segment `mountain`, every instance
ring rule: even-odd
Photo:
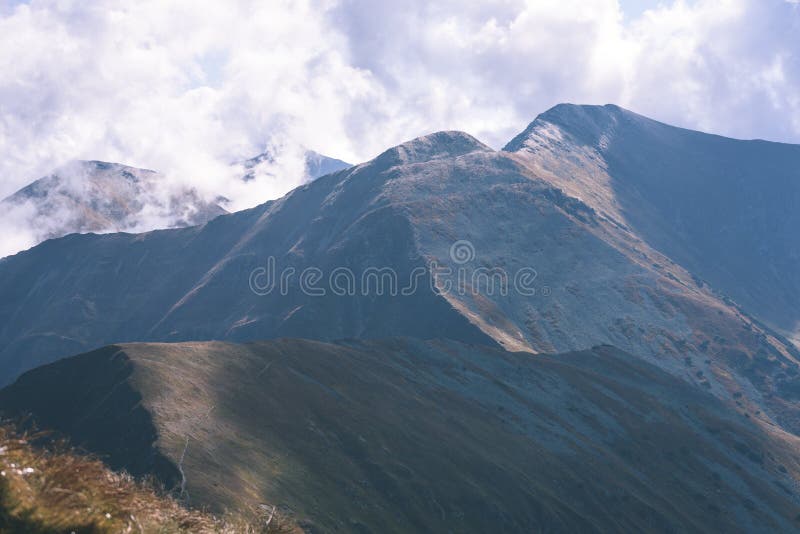
[[[540,175],[569,195],[580,199],[599,214],[627,230],[692,273],[695,277],[733,300],[772,327],[795,339],[800,337],[800,216],[800,146],[760,141],[740,141],[669,126],[612,105],[602,106],[559,105],[540,116],[504,148],[523,157]]]
[[[213,202],[207,202],[193,189],[184,189],[177,193],[159,192],[158,186],[159,174],[154,171],[99,161],[75,161],[32,183],[0,201],[4,226],[24,232],[25,239],[9,237],[11,243],[0,242],[0,255],[28,248],[45,240],[73,233],[134,231],[191,226],[201,224],[228,212],[223,206],[228,202],[222,194]],[[306,150],[306,179],[310,180],[352,166],[345,162]],[[257,165],[271,159],[270,154],[263,154],[245,162],[245,180],[252,179]]]
[[[203,226],[138,234],[75,235],[47,242],[0,262],[0,378],[7,381],[27,369],[59,357],[109,343],[141,340],[254,339],[297,334],[326,339],[364,335],[385,336],[400,334],[427,339],[443,331],[456,338],[471,341],[492,341],[446,302],[425,288],[400,300],[389,295],[356,295],[350,298],[308,296],[295,288],[288,294],[256,295],[248,285],[252,270],[264,266],[269,256],[276,257],[281,266],[293,265],[299,272],[312,265],[329,271],[338,266],[351,266],[359,272],[369,266],[394,266],[405,279],[414,267],[426,264],[416,251],[411,227],[390,203],[377,211],[371,206],[392,164],[391,151],[374,162],[320,178],[277,201],[211,221]],[[28,285],[42,274],[38,269],[57,269],[63,295],[46,296]],[[41,253],[48,257],[49,264],[30,269]],[[464,135],[465,149],[483,145]],[[44,299],[50,302],[43,310]]]
[[[312,181],[322,176],[351,167],[352,165],[341,160],[329,157],[310,150],[305,150],[304,156],[305,166],[305,181]],[[272,152],[268,151],[243,162],[242,165],[246,172],[244,176],[245,181],[252,180],[255,176],[255,169],[260,165],[265,164],[270,164],[275,162],[275,157]]]
[[[201,226],[139,234],[75,235],[48,242],[0,261],[0,379],[5,384],[32,367],[108,344],[133,341],[252,340],[285,336],[331,340],[350,337],[373,338],[399,335],[426,339],[444,336],[464,342],[535,352],[572,351],[605,342],[642,357],[752,415],[796,432],[800,430],[797,380],[800,355],[794,345],[669,257],[629,227],[556,184],[553,170],[541,169],[523,151],[495,151],[462,132],[438,132],[389,149],[371,161],[320,178],[260,207],[217,218]],[[498,271],[507,275],[508,291],[489,287]],[[270,270],[286,281],[266,287]],[[439,268],[450,268],[449,276],[440,276]],[[564,150],[576,143],[565,140]]]
[[[44,240],[72,233],[124,231],[132,231],[149,224],[145,220],[156,221],[166,227],[198,225],[226,212],[218,203],[205,202],[194,190],[186,189],[176,194],[162,195],[157,193],[159,175],[153,171],[99,161],[76,161],[61,167],[49,175],[33,182],[0,202],[4,215],[10,215],[12,221],[33,233],[31,246]]]
[[[348,168],[352,166],[352,164],[308,150],[306,153],[306,165],[309,178],[313,180],[322,176]]]
[[[608,346],[561,355],[518,353],[454,342],[399,339],[329,343],[284,339],[243,345],[226,343],[136,344],[110,346],[31,371],[0,393],[0,408],[7,417],[30,413],[38,424],[59,431],[114,466],[137,474],[154,473],[188,503],[217,511],[257,504],[274,506],[295,518],[307,531],[390,532],[684,532],[688,531],[787,532],[799,528],[797,439],[736,413],[707,393],[640,359]]]

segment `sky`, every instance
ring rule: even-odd
[[[461,0],[318,0],[265,1],[145,0],[122,2],[110,0],[0,0],[0,199],[73,159],[98,159],[158,170],[169,186],[191,185],[206,196],[227,195],[235,208],[245,208],[281,195],[302,182],[300,159],[304,147],[351,162],[366,161],[392,145],[441,129],[464,130],[498,149],[538,115],[557,103],[616,104],[667,123],[730,136],[800,143],[800,4],[795,0],[699,0],[640,2],[632,0],[492,0],[478,3]],[[229,163],[255,156],[268,148],[279,155],[272,177],[242,187]]]

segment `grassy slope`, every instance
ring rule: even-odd
[[[52,533],[57,532],[92,533],[140,532],[233,533],[263,532],[290,533],[294,531],[291,526],[274,517],[268,527],[265,520],[231,516],[221,519],[207,513],[184,508],[177,501],[154,490],[151,486],[135,481],[129,476],[111,471],[100,461],[63,448],[48,450],[34,445],[24,436],[18,434],[8,425],[0,428],[0,532]]]
[[[32,411],[40,423],[84,440],[85,447],[104,454],[113,465],[135,465],[144,471],[161,465],[160,475],[179,487],[185,474],[184,497],[194,504],[210,506],[216,511],[266,504],[294,514],[302,524],[330,531],[643,531],[786,531],[798,527],[798,440],[729,410],[712,397],[653,367],[610,347],[557,356],[518,354],[448,342],[400,340],[330,344],[293,339],[242,345],[222,343],[145,344],[114,346],[56,363],[24,375],[14,386],[0,392],[0,405],[9,415]],[[149,429],[155,428],[151,443],[133,441]]]

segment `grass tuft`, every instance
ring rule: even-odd
[[[32,534],[61,532],[81,534],[110,533],[246,533],[295,534],[301,530],[270,509],[256,510],[217,517],[203,511],[187,509],[153,484],[135,480],[127,474],[113,472],[97,459],[80,454],[63,443],[51,443],[46,447],[38,444],[43,441],[42,435],[20,434],[11,425],[0,425],[0,533],[23,532]]]

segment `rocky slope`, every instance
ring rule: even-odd
[[[760,141],[740,141],[669,126],[615,106],[559,105],[542,114],[504,149],[516,153],[542,177],[571,196],[578,198],[598,213],[690,271],[701,284],[705,282],[787,336],[796,337],[800,331],[800,219],[800,146]]]
[[[288,339],[242,345],[223,343],[141,344],[111,346],[31,371],[0,393],[0,408],[7,417],[31,412],[39,425],[60,430],[81,445],[104,456],[110,464],[139,474],[155,473],[191,504],[232,509],[251,504],[274,505],[312,531],[395,532],[598,532],[607,531],[652,532],[714,531],[737,532],[786,532],[798,529],[798,439],[736,413],[712,396],[635,357],[608,346],[562,355],[516,353],[447,341],[424,342],[405,339],[327,343]]]

